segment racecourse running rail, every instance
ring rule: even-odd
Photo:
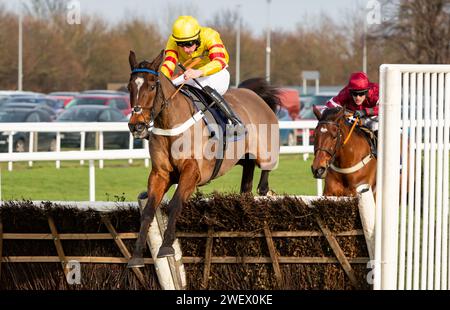
[[[56,132],[56,151],[52,152],[33,152],[35,140],[33,142],[34,134],[30,134],[29,145],[29,151],[20,153],[14,152],[12,143],[9,143],[8,153],[0,153],[0,162],[8,162],[8,170],[12,172],[13,166],[13,162],[22,161],[28,161],[31,167],[33,161],[56,161],[56,168],[60,168],[60,160],[89,160],[89,183],[90,201],[95,201],[95,169],[94,160],[99,160],[99,169],[103,168],[103,160],[112,160],[127,159],[131,162],[134,159],[144,159],[146,168],[149,166],[148,140],[144,140],[144,149],[133,149],[133,138],[130,133],[130,138],[129,149],[115,150],[104,150],[103,139],[103,132],[130,132],[126,122],[77,122],[73,123],[69,122],[56,123],[4,123],[0,124],[0,132],[9,136],[8,141],[13,141],[13,136],[15,132],[28,132],[32,133],[47,132]],[[303,144],[294,146],[281,146],[280,154],[303,154],[306,161],[307,155],[313,153],[313,145],[309,145],[309,130],[316,127],[318,121],[310,120],[305,120],[301,121],[285,121],[279,122],[280,129],[303,129]],[[80,151],[61,151],[60,145],[61,139],[61,132],[80,132],[81,138]],[[86,132],[98,132],[98,150],[85,150],[84,143]],[[318,195],[322,195],[322,181],[317,179],[317,191]]]

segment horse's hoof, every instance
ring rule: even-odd
[[[170,246],[171,247],[160,247],[157,257],[157,258],[170,257],[175,255],[175,253],[174,248]]]
[[[127,265],[127,268],[140,268],[144,267],[144,258],[140,257],[132,257],[129,261]]]

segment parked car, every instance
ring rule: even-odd
[[[47,97],[57,101],[60,106],[64,109],[70,102],[71,101],[73,100],[75,96],[63,95],[49,95]]]
[[[287,145],[291,146],[296,144],[295,134],[293,129],[280,129],[280,145]],[[289,114],[288,110],[284,108],[279,108],[276,114],[279,121],[291,121],[293,120]]]
[[[129,96],[129,93],[121,91],[109,90],[86,90],[81,93],[83,94],[90,94],[107,95],[114,95],[125,96]]]
[[[17,97],[30,96],[37,97],[44,96],[44,94],[34,92],[26,91],[0,91],[0,107],[4,103],[12,99]]]
[[[330,93],[320,93],[310,97],[312,98],[306,102],[308,103],[304,105],[304,108],[300,111],[299,120],[315,120],[317,119],[313,111],[312,107],[315,106],[320,110],[324,109],[326,104],[330,99],[336,95],[336,93]],[[297,139],[297,144],[303,144],[302,130],[297,129],[296,133]],[[309,136],[310,134],[309,141],[310,145],[314,144],[314,130],[310,128]]]
[[[2,104],[15,103],[31,103],[47,105],[49,107],[53,110],[54,110],[56,114],[58,114],[62,111],[64,107],[63,103],[60,102],[54,99],[47,96],[17,96],[15,97],[7,100]]]
[[[117,109],[102,105],[78,105],[80,106],[75,106],[63,112],[56,120],[58,122],[128,122],[128,119]],[[104,132],[104,148],[129,148],[129,131],[125,132]],[[61,146],[66,147],[80,147],[80,133],[74,132],[66,132],[61,134]],[[96,133],[94,132],[87,132],[86,134],[85,147],[95,147]],[[142,142],[135,140],[134,148],[142,147]]]
[[[79,95],[79,92],[71,91],[58,91],[54,92],[48,93],[49,96],[66,96],[73,97]]]
[[[75,97],[65,108],[68,109],[75,106],[96,105],[103,105],[118,109],[126,116],[131,112],[131,106],[129,100],[129,96],[117,95],[109,95],[87,94],[83,94]]]
[[[29,103],[27,104],[19,104],[15,106],[9,104],[0,108],[0,122],[5,123],[18,122],[16,123],[31,122],[52,122],[52,116],[48,108],[43,108],[38,105]],[[56,144],[56,133],[38,133],[36,142],[38,147],[38,151],[51,151],[55,150]],[[13,135],[13,152],[21,152],[28,151],[29,143],[29,132],[18,132]],[[3,131],[0,135],[0,152],[8,152],[9,133]]]

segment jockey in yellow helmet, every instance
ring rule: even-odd
[[[179,16],[173,25],[172,32],[167,42],[165,50],[165,58],[160,71],[170,79],[173,75],[178,62],[183,63],[189,60],[198,58],[201,60],[191,68],[186,70],[182,75],[172,81],[174,85],[179,85],[183,83],[198,87],[193,79],[197,79],[203,88],[234,125],[242,126],[240,119],[235,115],[222,96],[228,90],[230,79],[230,75],[227,69],[229,60],[229,56],[222,41],[218,32],[211,28],[205,27],[201,27],[196,19],[191,16]]]

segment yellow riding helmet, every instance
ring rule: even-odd
[[[173,23],[172,33],[172,37],[177,41],[183,42],[186,41],[190,41],[198,39],[200,31],[200,26],[198,22],[194,17],[190,16],[181,16]]]

